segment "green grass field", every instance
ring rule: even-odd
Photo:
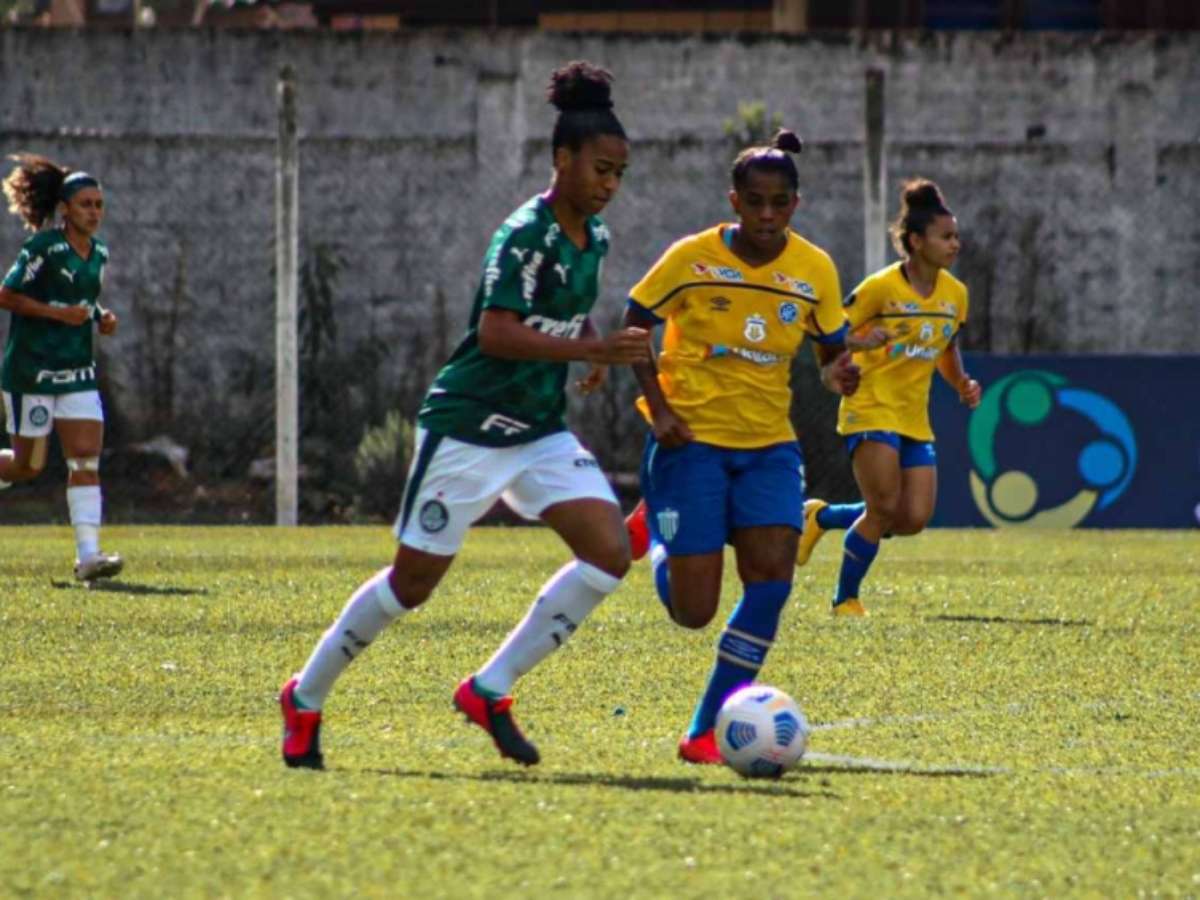
[[[709,664],[718,626],[692,633],[670,624],[653,596],[644,562],[562,651],[517,685],[517,717],[542,750],[543,764],[528,772],[499,759],[486,736],[451,712],[450,693],[458,680],[485,660],[564,556],[552,534],[542,529],[478,529],[432,603],[392,628],[346,673],[326,710],[324,773],[287,770],[279,760],[276,694],[361,579],[390,560],[393,544],[385,527],[300,529],[112,527],[104,542],[129,560],[119,582],[89,591],[70,582],[71,539],[64,526],[0,529],[0,896],[827,897],[960,895],[1200,896],[1200,547],[1195,533],[941,531],[886,543],[863,596],[873,615],[865,622],[834,621],[826,613],[839,547],[828,538],[799,577],[764,679],[792,693],[815,725],[807,760],[780,781],[746,781],[725,768],[684,766],[673,753]],[[722,616],[737,597],[728,579]]]

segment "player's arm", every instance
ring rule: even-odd
[[[839,281],[831,260],[827,260],[819,281],[817,305],[807,315],[805,329],[812,342],[819,366],[821,383],[828,390],[842,396],[852,395],[858,388],[861,373],[848,348],[849,323],[843,305]]]
[[[47,319],[67,325],[76,326],[85,324],[91,317],[91,310],[85,306],[59,306],[43,303],[33,298],[15,291],[8,287],[0,287],[0,309],[5,309],[17,315]]]
[[[980,384],[966,373],[959,345],[958,333],[956,333],[936,362],[937,369],[942,377],[959,396],[961,402],[973,409],[978,406],[982,393]]]
[[[674,412],[666,398],[659,383],[657,366],[653,354],[649,358],[632,366],[634,376],[646,400],[656,441],[666,448],[678,447],[693,440],[694,436],[687,424]],[[660,319],[631,298],[627,303],[623,319],[623,326],[642,329],[648,332],[661,323]]]
[[[503,359],[560,362],[580,361],[604,364],[632,364],[650,359],[649,335],[645,329],[623,328],[604,336],[593,333],[591,337],[570,338],[546,334],[524,325],[521,316],[514,311],[501,308],[487,308],[481,314],[478,331],[479,348],[483,353]]]

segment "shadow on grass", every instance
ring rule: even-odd
[[[1068,627],[1085,627],[1095,624],[1088,620],[1076,620],[1056,618],[1048,618],[1026,619],[998,616],[960,615],[940,614],[942,615],[927,616],[926,620],[935,621],[993,624],[1034,625]]]
[[[51,580],[51,586],[60,590],[81,590],[93,592],[116,593],[143,596],[184,596],[204,595],[209,592],[204,588],[186,588],[167,586],[156,586],[112,580],[98,581],[88,584],[72,581]]]
[[[792,786],[795,776],[777,780],[723,784],[712,784],[693,777],[644,777],[620,776],[592,773],[540,775],[518,771],[495,771],[477,774],[465,774],[393,769],[367,769],[366,773],[392,777],[455,781],[507,782],[511,783],[615,788],[634,791],[652,791],[676,793],[754,795],[775,797],[818,798],[836,800],[844,799],[838,794],[824,790],[799,790]],[[803,775],[814,770],[806,767],[796,772]]]

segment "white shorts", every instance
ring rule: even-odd
[[[406,546],[437,555],[454,555],[459,551],[469,527],[501,499],[520,516],[535,520],[548,506],[575,499],[600,499],[616,504],[616,496],[593,455],[569,432],[558,432],[530,443],[504,448],[482,447],[417,429],[415,457],[408,475],[401,511],[393,528],[397,538]]]
[[[6,428],[9,435],[34,438],[49,435],[56,419],[96,420],[104,422],[104,414],[100,395],[97,389],[53,395],[3,392]]]

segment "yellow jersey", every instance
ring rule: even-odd
[[[922,298],[909,282],[900,261],[867,277],[844,302],[851,332],[878,326],[887,331],[890,339],[881,348],[855,353],[854,359],[863,372],[859,388],[852,396],[840,399],[838,432],[845,435],[874,430],[889,430],[919,441],[934,440],[928,413],[929,392],[936,362],[966,320],[969,294],[965,285],[944,269],[938,271],[931,296]]]
[[[842,342],[846,333],[837,270],[828,254],[789,229],[784,250],[769,263],[754,268],[735,255],[727,244],[729,225],[720,225],[673,243],[630,293],[630,300],[665,323],[657,377],[667,401],[699,441],[726,448],[751,449],[796,439],[790,420],[790,365],[806,334],[821,342]],[[644,397],[638,397],[638,408],[648,421],[652,420]]]

